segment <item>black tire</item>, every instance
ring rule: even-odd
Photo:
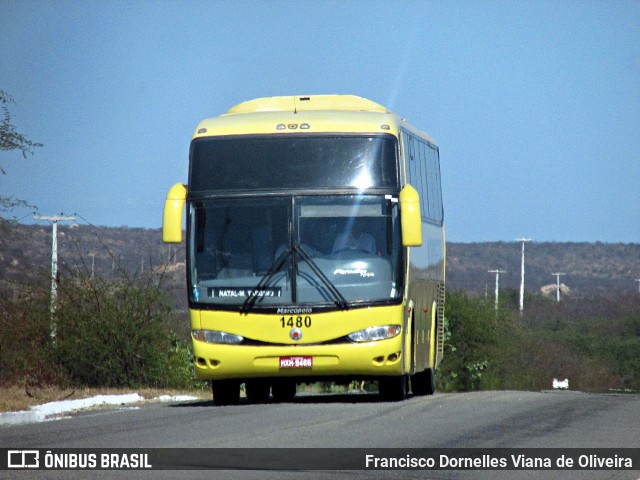
[[[219,406],[230,405],[235,405],[239,403],[240,393],[240,382],[236,380],[218,380],[218,381],[211,381],[213,398],[214,404]]]
[[[401,401],[406,399],[407,395],[407,375],[399,375],[401,376],[386,377],[382,377],[378,379],[379,389],[379,394],[382,400],[389,401]]]
[[[289,402],[293,400],[296,394],[296,385],[295,381],[289,380],[279,380],[274,382],[272,386],[272,393],[273,397],[276,402]]]
[[[433,369],[427,369],[419,373],[414,374],[411,378],[411,389],[414,395],[418,396],[429,395],[434,395],[436,388],[435,373]]]
[[[246,392],[247,397],[250,402],[255,403],[264,403],[268,402],[270,393],[270,385],[267,381],[259,379],[249,380],[245,382]]]

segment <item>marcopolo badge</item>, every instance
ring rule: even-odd
[[[290,338],[295,341],[299,341],[302,337],[302,330],[299,328],[293,328],[290,332]]]

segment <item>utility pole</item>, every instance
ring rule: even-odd
[[[558,304],[560,301],[560,276],[562,276],[567,275],[564,273],[559,272],[555,273],[552,273],[552,275],[556,276],[557,280],[557,294],[556,296]]]
[[[94,277],[95,261],[95,253],[91,253],[88,255],[90,255],[92,259],[91,268],[91,274],[90,278],[92,281]]]
[[[524,308],[525,269],[525,243],[533,241],[532,239],[523,237],[515,240],[522,243],[521,256],[521,281],[520,288],[519,309],[521,314],[523,314]]]
[[[499,303],[499,280],[500,274],[505,272],[505,270],[497,269],[493,270],[488,270],[488,273],[495,273],[495,308],[496,312],[498,311]]]
[[[54,215],[56,216],[44,216],[34,215],[33,219],[47,221],[51,222],[52,226],[52,244],[51,267],[51,297],[50,301],[51,327],[50,337],[55,340],[56,334],[56,326],[54,316],[57,303],[57,277],[58,273],[57,264],[57,224],[61,221],[75,221],[77,217],[73,216]]]

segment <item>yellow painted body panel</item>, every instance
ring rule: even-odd
[[[352,332],[372,326],[396,324],[405,328],[402,305],[320,313],[300,314],[303,318],[307,316],[311,317],[311,327],[302,327],[303,336],[299,342],[288,337],[292,327],[282,327],[282,318],[295,317],[299,315],[265,314],[242,314],[235,312],[191,310],[192,329],[203,329],[218,330],[238,334],[250,339],[273,344],[257,346],[240,346],[211,344],[197,340],[193,341],[197,377],[204,380],[234,378],[293,376],[316,377],[341,375],[370,376],[398,375],[404,373],[403,358],[405,348],[402,333],[391,339],[367,343],[347,343],[324,345],[318,343],[342,337]],[[313,367],[301,369],[279,369],[280,356],[313,356]]]
[[[404,246],[422,246],[422,231],[420,207],[420,199],[418,193],[412,185],[406,184],[401,191],[399,195],[399,199],[401,207],[402,217],[402,237]]]
[[[187,193],[186,187],[182,183],[177,183],[168,192],[165,202],[163,217],[163,241],[167,243],[182,243],[182,230],[183,216]]]
[[[267,134],[288,134],[295,133],[302,134],[325,133],[387,133],[398,136],[401,128],[417,131],[404,120],[381,105],[366,99],[350,95],[312,95],[262,98],[242,103],[232,108],[224,115],[203,120],[197,125],[193,138],[228,135]],[[433,141],[426,133],[420,132],[421,136]],[[278,125],[284,125],[284,129],[277,129]],[[299,98],[308,98],[308,101],[300,101]],[[301,128],[304,123],[309,128]]]
[[[388,133],[397,134],[397,118],[392,114],[373,112],[341,112],[337,115],[335,111],[318,111],[308,112],[304,111],[299,113],[287,112],[263,112],[221,116],[203,120],[197,126],[194,138],[213,136],[256,134],[284,134],[343,133]],[[278,129],[278,125],[284,125],[285,129]],[[387,125],[388,129],[381,128],[382,125]],[[309,128],[301,128],[304,123]]]
[[[270,111],[289,111],[294,112],[309,111],[338,110],[367,111],[388,113],[387,109],[383,106],[377,103],[359,96],[349,95],[311,95],[307,96],[281,96],[260,98],[244,102],[233,107],[227,111],[227,114],[241,114]]]

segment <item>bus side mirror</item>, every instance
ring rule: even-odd
[[[163,241],[166,243],[182,243],[182,232],[183,214],[185,206],[187,190],[183,184],[177,182],[168,192],[165,202],[163,218]]]
[[[422,246],[422,226],[420,208],[420,200],[418,192],[410,184],[406,184],[401,191],[399,196],[401,220],[402,242],[403,246],[407,247],[412,246]]]

